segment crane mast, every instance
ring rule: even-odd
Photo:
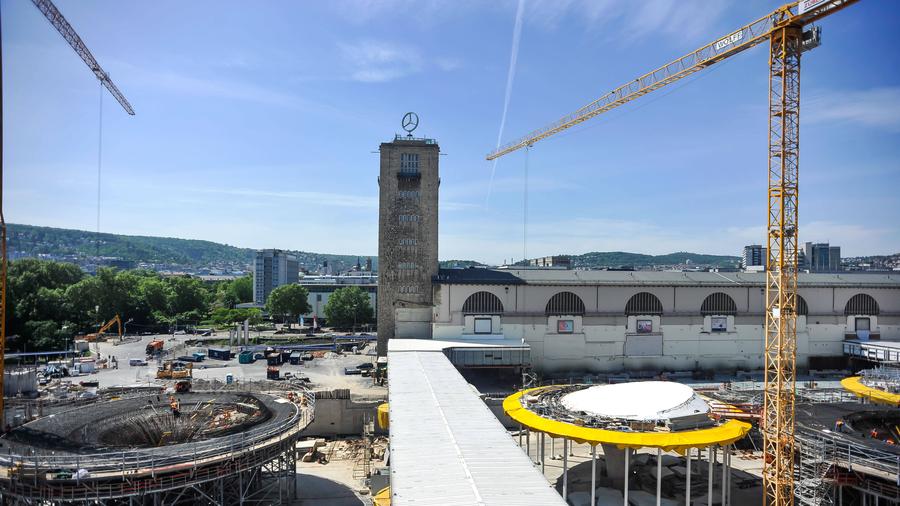
[[[802,52],[818,45],[818,29],[805,32],[803,27],[853,4],[859,0],[803,0],[787,4],[725,36],[617,88],[553,123],[505,145],[488,154],[486,158],[492,160],[533,144],[681,79],[764,42],[769,41],[769,116],[766,305],[764,346],[765,366],[763,413],[760,424],[764,440],[764,460],[763,477],[765,492],[765,504],[783,506],[794,505],[794,456],[796,352],[796,310],[798,271],[798,223],[800,60]]]
[[[797,259],[800,83],[800,57],[802,49],[802,26],[790,25],[773,31],[770,40],[770,75],[768,191],[768,205],[766,295],[764,405],[761,427],[764,443],[764,484],[770,504],[791,506],[794,502],[793,483],[795,415],[794,396],[796,365],[796,329]]]

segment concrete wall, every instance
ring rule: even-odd
[[[321,398],[317,395],[314,420],[301,434],[305,436],[323,436],[327,437],[344,436],[358,436],[362,434],[364,423],[375,419],[377,406],[387,400],[355,400],[348,398]],[[385,433],[375,423],[375,430],[377,434]]]
[[[524,339],[532,348],[531,355],[536,369],[544,373],[583,372],[598,373],[631,370],[759,369],[763,367],[765,293],[762,286],[665,286],[632,286],[584,285],[580,286],[440,284],[436,286],[433,338],[497,339],[497,336],[473,335],[470,328],[473,315],[463,315],[461,308],[468,296],[483,290],[497,295],[504,304],[504,313],[495,324],[505,338]],[[797,317],[797,364],[800,369],[808,368],[812,357],[841,357],[844,338],[854,338],[854,316],[844,316],[844,309],[848,300],[857,293],[868,293],[879,303],[880,316],[870,316],[873,334],[878,333],[882,340],[900,340],[900,284],[886,286],[802,286],[802,276],[799,294],[807,303],[809,315]],[[575,333],[557,334],[556,317],[544,315],[546,303],[553,295],[562,291],[571,291],[583,299],[586,315],[572,317],[575,321]],[[701,314],[700,309],[705,298],[716,291],[728,294],[737,305],[737,315],[727,315],[728,324],[725,332],[712,332],[710,316]],[[650,292],[658,297],[663,307],[663,316],[627,316],[623,310],[630,297],[638,292]],[[652,334],[636,334],[636,319],[652,319]]]

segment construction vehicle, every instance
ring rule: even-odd
[[[174,389],[176,393],[189,393],[191,390],[192,383],[190,379],[185,379],[183,380],[179,380],[175,385]]]
[[[156,339],[147,344],[146,349],[146,355],[153,355],[159,353],[163,350],[164,344],[164,340]]]
[[[115,324],[117,325],[118,335],[120,342],[123,336],[122,325],[122,321],[119,315],[117,313],[113,318],[100,327],[97,333],[90,333],[85,336],[85,341],[90,342],[102,341],[105,340],[104,336],[105,332],[111,328]]]
[[[796,340],[798,257],[798,202],[800,83],[800,54],[820,45],[820,29],[810,24],[853,4],[859,0],[801,0],[792,2],[669,63],[624,84],[557,121],[496,149],[485,157],[490,161],[520,149],[529,149],[538,142],[763,43],[769,42],[769,117],[767,177],[768,185],[766,288],[764,408],[760,425],[764,438],[764,459],[763,478],[767,504],[785,506],[794,504],[794,481]]]
[[[280,378],[280,371],[278,367],[268,366],[267,369],[267,379],[272,380],[279,380]]]
[[[378,357],[374,369],[371,373],[373,379],[373,383],[379,386],[383,386],[387,379],[388,367],[388,362],[387,357]]]
[[[183,379],[192,378],[192,363],[187,363],[171,360],[166,360],[159,367],[156,374],[157,379]]]

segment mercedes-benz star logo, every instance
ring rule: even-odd
[[[412,112],[408,112],[403,116],[402,123],[402,128],[410,134],[417,128],[419,119],[416,113]]]

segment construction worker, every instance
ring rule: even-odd
[[[172,413],[175,418],[179,418],[180,416],[180,408],[179,403],[175,397],[174,396],[170,396],[170,406]]]
[[[834,430],[836,432],[841,433],[843,432],[844,422],[841,418],[837,419],[835,423]]]

